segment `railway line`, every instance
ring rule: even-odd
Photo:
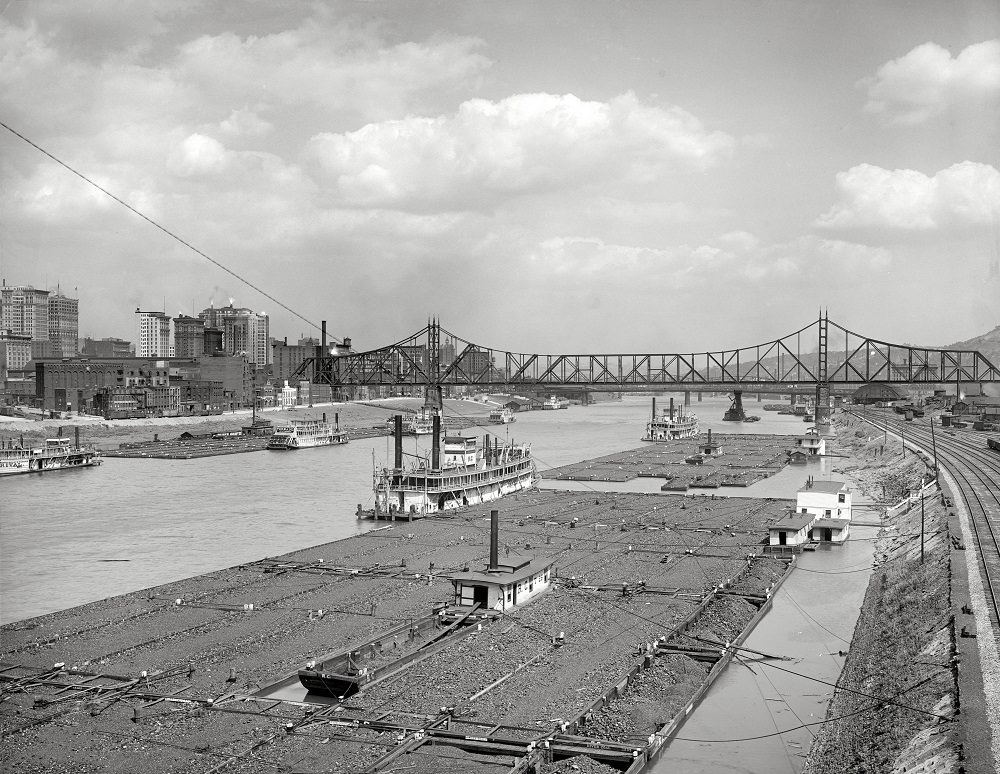
[[[904,452],[913,452],[922,459],[930,476],[938,475],[949,491],[941,495],[952,514],[952,538],[951,583],[954,630],[953,646],[959,668],[958,677],[961,700],[961,737],[966,756],[967,771],[996,771],[1000,765],[1000,637],[997,596],[1000,589],[1000,549],[997,544],[1000,526],[1000,440],[996,435],[962,428],[939,429],[931,417],[917,421],[907,421],[883,412],[872,413],[867,411],[855,415],[901,440]],[[956,499],[953,503],[946,498],[949,493]]]
[[[877,427],[900,437],[904,444],[916,446],[932,474],[934,472],[935,458],[938,466],[948,472],[957,484],[969,515],[970,528],[975,542],[979,568],[983,580],[994,641],[1000,632],[1000,527],[1000,453],[987,445],[989,440],[1000,442],[997,436],[966,429],[943,430],[931,429],[931,417],[922,421],[905,421],[887,413],[855,413]]]

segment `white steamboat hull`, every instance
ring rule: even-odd
[[[267,448],[274,450],[290,450],[335,445],[346,443],[346,438],[339,436],[320,436],[316,437],[297,437],[293,439],[289,439],[283,442],[280,441],[269,443]]]
[[[701,432],[697,424],[680,428],[673,426],[655,426],[651,424],[646,427],[646,434],[641,440],[651,442],[666,442],[693,438],[697,438]]]
[[[535,468],[531,465],[511,472],[507,475],[478,484],[452,487],[443,486],[423,491],[418,486],[407,488],[390,488],[376,493],[376,510],[369,514],[375,519],[416,518],[428,515],[491,502],[507,495],[531,488],[536,482]]]
[[[0,460],[0,476],[17,474],[38,473],[101,465],[101,460],[92,452],[85,453],[73,453],[62,456],[30,457],[7,458]]]

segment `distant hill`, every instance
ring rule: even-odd
[[[995,366],[1000,367],[1000,326],[997,326],[991,331],[968,340],[947,345],[944,349],[969,350],[977,350],[987,358]]]

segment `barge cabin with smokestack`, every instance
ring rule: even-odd
[[[538,558],[506,551],[504,557],[500,556],[498,541],[498,510],[491,512],[491,534],[489,565],[481,571],[465,571],[452,574],[451,578],[454,588],[454,605],[466,607],[472,606],[504,612],[528,602],[549,588],[554,563],[553,559],[542,557]]]

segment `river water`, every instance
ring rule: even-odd
[[[346,445],[295,452],[258,452],[189,460],[105,459],[99,468],[0,478],[0,622],[5,623],[347,537],[372,526],[354,518],[358,504],[370,508],[373,457],[381,463],[391,458],[391,438],[355,440]],[[650,399],[636,397],[555,411],[520,413],[515,423],[492,430],[530,443],[540,471],[638,446],[650,408]],[[749,400],[747,409],[762,416],[762,422],[743,424],[741,432],[802,433],[805,427],[801,419],[760,410]],[[692,404],[704,429],[729,433],[740,426],[720,421],[729,400],[708,398]],[[799,467],[782,496],[791,496],[807,473]],[[407,451],[414,451],[412,438],[406,440]]]
[[[14,621],[351,536],[374,526],[354,517],[358,504],[370,509],[372,465],[391,459],[391,438],[375,438],[332,447],[294,452],[259,452],[190,460],[105,459],[101,467],[35,476],[16,476],[0,479],[0,623]],[[792,712],[806,722],[823,714],[828,695],[821,684],[806,685],[776,669],[753,665],[756,677],[745,666],[730,667],[680,733],[681,737],[716,741],[700,743],[674,742],[659,771],[747,771],[796,770],[795,751],[808,748],[809,731],[773,738],[757,759],[734,743],[719,743],[719,717],[726,717],[727,737],[747,737],[789,727]],[[858,540],[841,548],[802,555],[802,571],[793,574],[747,646],[803,660],[775,664],[835,681],[843,659],[830,654],[846,648],[857,613],[858,597],[828,591],[856,584],[862,591],[871,557],[871,540]],[[628,397],[620,401],[519,414],[515,423],[490,430],[530,444],[540,471],[638,446],[651,408],[649,398]],[[764,411],[753,399],[744,402],[748,412],[762,416],[761,422],[737,425],[720,420],[730,401],[722,396],[691,402],[703,431],[801,435],[806,426],[800,418]],[[793,498],[808,474],[830,477],[826,462],[819,473],[815,466],[793,468],[732,495]],[[660,480],[638,480],[630,491],[658,491]],[[406,450],[424,456],[423,440],[406,439]]]

